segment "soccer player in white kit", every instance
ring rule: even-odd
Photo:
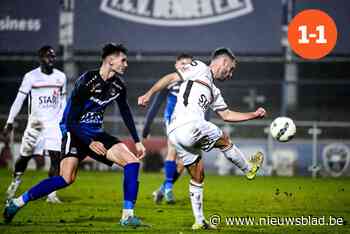
[[[59,174],[59,170],[61,143],[61,134],[59,125],[66,102],[66,77],[64,73],[54,68],[54,64],[56,60],[56,55],[54,49],[50,46],[43,46],[38,52],[40,65],[39,67],[25,74],[17,95],[15,100],[11,107],[7,122],[4,129],[4,135],[8,136],[13,128],[13,123],[23,104],[24,100],[28,97],[28,119],[27,126],[24,132],[20,149],[20,155],[15,164],[12,182],[8,188],[6,195],[8,199],[12,199],[21,183],[21,177],[26,169],[29,161],[34,155],[42,155],[49,154],[51,162],[49,176],[55,176]],[[59,203],[60,201],[55,192],[48,194],[47,202]]]
[[[138,101],[139,105],[146,106],[153,94],[163,89],[173,82],[183,80],[180,89],[174,112],[168,130],[168,136],[170,140],[175,147],[178,155],[183,161],[191,177],[189,188],[192,208],[195,219],[192,229],[215,229],[216,227],[205,220],[203,209],[203,194],[204,166],[201,157],[201,150],[208,151],[215,147],[220,149],[225,157],[242,170],[249,180],[254,179],[263,162],[263,155],[260,151],[247,160],[243,152],[240,151],[237,146],[232,143],[228,135],[222,132],[217,126],[210,122],[205,120],[205,112],[210,108],[217,113],[220,118],[227,122],[239,122],[264,117],[266,112],[263,108],[259,108],[254,112],[243,113],[230,110],[224,100],[219,89],[213,84],[214,80],[223,81],[231,79],[233,73],[236,68],[236,58],[229,48],[219,48],[213,52],[212,59],[209,66],[198,60],[194,60],[191,64],[185,66],[176,73],[171,74],[161,79],[144,95],[140,97]]]

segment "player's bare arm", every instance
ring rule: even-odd
[[[157,92],[163,89],[172,83],[176,82],[181,80],[181,77],[176,73],[171,73],[167,75],[166,75],[159,80],[143,95],[138,98],[138,105],[143,106],[143,107],[147,106],[149,102],[151,97]]]
[[[10,111],[6,125],[4,126],[2,134],[6,139],[8,138],[10,133],[13,129],[13,123],[15,118],[21,110],[23,103],[27,96],[28,95],[21,92],[18,92],[18,93],[15,100],[12,105]]]
[[[220,117],[222,119],[226,122],[238,122],[250,120],[259,118],[263,118],[266,114],[266,110],[264,108],[260,107],[254,112],[248,112],[244,113],[240,112],[236,112],[228,109],[221,111],[217,111],[217,113]]]

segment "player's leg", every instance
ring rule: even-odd
[[[176,161],[177,167],[177,172],[174,178],[174,184],[177,181],[182,174],[185,168],[185,167],[182,160],[177,159]]]
[[[181,174],[183,167],[180,167],[180,173],[177,168],[176,155],[177,157],[175,147],[170,143],[172,142],[168,141],[168,149],[167,154],[164,165],[165,180],[162,184],[159,189],[153,192],[154,200],[156,203],[160,203],[163,197],[165,197],[166,202],[169,204],[173,204],[175,201],[172,190],[173,189],[173,185],[177,179],[178,179]]]
[[[193,214],[195,218],[195,222],[194,226],[202,225],[205,221],[205,217],[203,211],[203,189],[204,183],[203,185],[204,177],[204,169],[203,162],[201,158],[197,158],[199,159],[192,164],[186,167],[191,177],[189,188],[190,199],[192,207]]]
[[[48,174],[49,178],[50,177],[58,176],[60,173],[60,157],[61,159],[60,151],[56,151],[50,150],[48,152],[50,159],[50,166]],[[58,196],[56,191],[53,191],[53,192],[49,194],[46,200],[47,202],[54,203],[62,203]]]
[[[6,199],[10,199],[14,197],[16,192],[18,189],[22,181],[21,179],[27,167],[29,161],[32,157],[33,153],[41,135],[42,127],[41,123],[36,121],[31,121],[28,125],[23,135],[21,144],[20,149],[20,155],[15,163],[12,181],[7,190],[6,195]]]
[[[215,143],[214,147],[218,148],[222,151],[223,155],[244,172],[246,176],[249,180],[254,179],[257,173],[263,162],[264,157],[262,153],[258,152],[249,159],[251,160],[247,160],[245,155],[244,154],[236,145],[232,144],[232,143],[228,135],[224,134],[222,134],[222,135]]]
[[[124,179],[123,184],[124,196],[122,216],[120,224],[124,226],[137,226],[141,225],[141,221],[134,215],[134,209],[137,198],[139,183],[138,179],[140,163],[138,158],[128,149],[124,143],[117,143],[108,149],[106,157],[109,160],[123,167],[124,171]]]
[[[47,195],[52,192],[65,187],[71,184],[75,181],[78,167],[79,163],[79,159],[75,157],[67,157],[62,160],[61,165],[60,175],[50,177],[40,182],[34,186],[26,192],[20,197],[24,203],[20,203],[20,206],[23,206],[30,201],[35,200]]]
[[[13,198],[20,185],[22,181],[21,178],[24,173],[25,169],[26,170],[28,163],[31,158],[31,156],[24,156],[20,155],[17,159],[14,166],[14,170],[12,180],[6,192],[6,198],[7,200]]]
[[[195,218],[195,222],[192,226],[192,229],[196,230],[201,229],[216,229],[216,226],[210,224],[205,218],[203,210],[203,200],[204,178],[204,165],[203,161],[199,156],[198,158],[195,162],[190,165],[186,166],[187,169],[191,177],[189,188],[190,199],[192,208],[193,214]]]
[[[204,166],[203,162],[201,158],[201,149],[193,146],[196,144],[195,138],[191,137],[191,133],[192,133],[195,126],[187,126],[176,129],[171,133],[169,134],[169,138],[172,143],[175,147],[179,157],[183,162],[184,165],[187,169],[191,177],[189,188],[190,199],[192,207],[193,214],[195,218],[195,222],[191,229],[206,229],[215,228],[215,226],[210,225],[205,219],[203,211],[203,196]]]
[[[65,157],[61,163],[61,167],[60,176],[54,176],[43,180],[34,186],[17,198],[9,200],[5,208],[4,214],[4,219],[6,223],[12,222],[11,221],[20,208],[24,207],[28,203],[43,197],[51,193],[52,192],[65,187],[71,184],[75,181],[77,170],[79,162],[79,159],[75,157]]]
[[[32,157],[35,162],[36,166],[36,170],[38,171],[39,170],[43,170],[45,166],[45,162],[44,153],[40,153],[40,155],[35,155]]]

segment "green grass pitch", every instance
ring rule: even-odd
[[[350,180],[346,178],[334,179],[315,179],[300,177],[289,178],[273,177],[259,177],[252,181],[247,181],[244,177],[207,175],[205,180],[204,205],[205,215],[208,217],[214,213],[222,216],[218,231],[208,231],[212,233],[235,233],[240,232],[267,233],[350,233]],[[188,196],[188,175],[182,176],[175,186],[175,196],[178,202],[174,205],[153,205],[151,194],[153,190],[157,188],[163,179],[162,173],[153,174],[141,173],[140,178],[140,187],[136,210],[136,215],[140,216],[144,222],[151,225],[151,227],[134,229],[119,227],[118,222],[121,214],[122,188],[122,172],[88,172],[80,171],[76,182],[70,187],[60,191],[59,195],[63,200],[64,204],[48,204],[43,200],[32,202],[20,211],[11,224],[7,225],[0,221],[0,233],[133,233],[193,233],[190,228],[193,222],[192,212]],[[316,217],[331,216],[344,218],[344,225],[329,226],[319,225],[237,225],[227,226],[224,220],[226,216],[245,217],[249,216],[258,218],[263,217],[306,217],[311,215]],[[46,177],[46,172],[40,172],[28,171],[25,175],[20,190],[22,192],[42,179]],[[0,197],[4,198],[5,191],[10,181],[10,174],[8,170],[1,169],[0,174]],[[2,211],[5,204],[2,201],[0,207]]]

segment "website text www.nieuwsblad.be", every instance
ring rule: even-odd
[[[345,221],[343,217],[327,216],[292,216],[288,217],[268,216],[262,217],[240,216],[222,216],[218,214],[214,214],[209,217],[209,222],[214,225],[220,225],[218,224],[230,226],[255,225],[270,225],[274,226],[293,225],[305,226],[309,225],[324,226],[329,226],[344,225]]]

